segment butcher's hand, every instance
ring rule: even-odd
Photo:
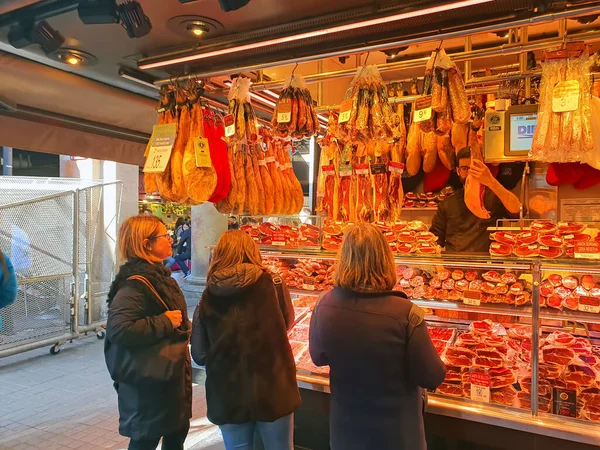
[[[178,328],[181,325],[182,321],[182,312],[178,310],[174,310],[172,311],[168,311],[164,313],[171,322],[174,329]]]
[[[469,174],[471,176],[484,186],[490,187],[496,180],[492,175],[488,167],[480,160],[474,159],[471,164]]]

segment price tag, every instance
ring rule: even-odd
[[[314,279],[310,278],[304,278],[302,286],[302,289],[305,290],[313,291],[315,290]]]
[[[579,299],[579,305],[578,307],[579,311],[593,313],[597,314],[600,313],[600,298],[591,297],[587,296],[580,296]]]
[[[400,174],[401,175],[403,174],[405,167],[406,166],[402,163],[397,162],[393,161],[390,161],[388,166],[388,170],[391,172]]]
[[[553,388],[553,413],[557,415],[568,417],[577,417],[577,395],[576,391],[557,388]]]
[[[579,242],[575,244],[574,255],[575,258],[584,259],[588,259],[595,260],[600,259],[600,242],[587,241],[589,242]]]
[[[552,110],[556,113],[572,111],[577,110],[579,106],[580,88],[578,80],[571,80],[557,83],[554,88],[553,95]]]
[[[370,164],[371,172],[373,175],[386,173],[386,165],[383,163]]]
[[[286,244],[286,236],[282,233],[274,233],[272,236],[272,245],[275,246],[285,246]]]
[[[331,175],[335,175],[335,169],[334,165],[323,165],[325,166],[321,166],[321,168],[323,175],[327,176]]]
[[[432,96],[426,96],[424,97],[420,98],[415,101],[415,109],[413,119],[414,122],[417,123],[432,119]]]
[[[355,164],[354,167],[355,173],[358,175],[369,175],[369,165],[367,164]]]
[[[279,103],[277,107],[277,122],[280,123],[288,123],[292,120],[291,119],[292,104],[287,102],[285,103]]]
[[[469,305],[475,306],[479,306],[481,303],[481,296],[482,298],[481,292],[470,290],[466,290],[463,294],[463,303]]]
[[[172,149],[175,141],[177,130],[177,124],[167,124],[165,125],[156,125],[153,127],[153,131],[150,142],[150,146],[145,163],[143,171],[146,173],[163,173],[169,162]]]
[[[340,107],[340,114],[338,119],[338,123],[343,123],[348,122],[351,116],[352,104],[352,99],[348,99],[343,102],[342,103]]]
[[[223,117],[223,118],[225,129],[225,135],[226,137],[230,137],[234,135],[235,133],[235,120],[233,114],[229,114]]]
[[[201,168],[208,168],[212,167],[212,163],[210,153],[209,144],[207,139],[203,137],[195,138],[193,142],[194,146],[196,162],[196,167]]]
[[[472,400],[489,403],[490,401],[490,393],[491,379],[489,375],[481,372],[474,371],[470,373],[471,389],[471,393],[470,398]]]

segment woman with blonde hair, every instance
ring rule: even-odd
[[[260,434],[265,450],[293,450],[293,414],[301,402],[297,385],[294,359],[287,337],[287,330],[293,325],[294,313],[289,293],[280,277],[272,277],[263,266],[259,249],[250,236],[240,230],[230,230],[223,234],[213,252],[207,278],[207,287],[194,314],[191,347],[194,362],[206,366],[206,394],[209,420],[220,427],[227,450],[253,450],[255,430]]]
[[[430,339],[422,310],[410,302],[403,293],[391,292],[396,283],[396,273],[393,255],[382,233],[372,224],[358,224],[349,229],[340,249],[335,277],[336,287],[320,299],[312,315],[310,329],[310,355],[317,366],[330,365],[331,408],[330,413],[330,441],[332,450],[427,450],[423,421],[423,389],[434,389],[445,379],[445,368]]]
[[[172,241],[163,222],[159,218],[149,215],[140,215],[127,219],[121,226],[118,239],[118,249],[124,262],[111,286],[108,298],[109,306],[105,345],[105,360],[118,395],[119,433],[131,439],[129,450],[155,450],[162,438],[162,450],[183,450],[190,424],[192,397],[191,361],[188,347],[191,325],[187,316],[187,306],[182,292],[168,269],[162,267],[162,262],[171,252]]]

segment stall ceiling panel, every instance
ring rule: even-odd
[[[0,93],[0,100],[11,105],[21,105],[112,126],[150,134],[157,117],[155,109],[156,104],[154,100],[134,94],[66,72],[6,53],[0,51],[0,85],[5,87]]]

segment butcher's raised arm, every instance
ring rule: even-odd
[[[516,214],[520,212],[521,207],[521,203],[517,196],[502,186],[500,182],[493,177],[488,167],[481,161],[473,159],[469,174],[482,184],[488,187],[499,199],[509,213]]]

